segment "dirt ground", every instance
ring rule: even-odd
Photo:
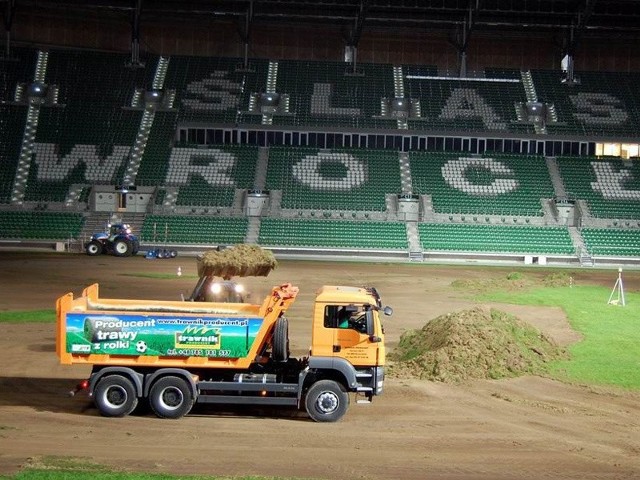
[[[640,479],[640,394],[611,389],[566,384],[539,377],[451,385],[424,381],[388,379],[384,394],[369,405],[352,404],[346,416],[336,424],[318,424],[288,410],[199,408],[176,422],[145,415],[114,419],[101,417],[85,394],[70,398],[66,393],[90,372],[87,366],[59,366],[55,352],[54,324],[1,324],[0,347],[0,474],[15,472],[23,465],[45,456],[73,457],[122,469],[185,474],[258,475],[331,479]],[[247,282],[257,302],[272,285],[289,281],[301,287],[301,293],[288,314],[293,352],[304,356],[310,342],[309,316],[315,289],[324,284],[375,285],[381,293],[384,303],[394,307],[394,315],[385,321],[388,348],[394,348],[403,330],[420,327],[437,315],[471,306],[470,300],[449,285],[455,280],[503,276],[515,268],[283,261],[271,276]],[[189,294],[195,282],[196,259],[184,257],[166,260],[0,252],[0,317],[3,310],[52,308],[57,297],[71,290],[76,296],[87,283],[100,282],[103,297],[170,299]],[[561,309],[509,306],[500,307],[537,326],[564,346],[581,338],[570,328]],[[595,283],[612,287],[618,274],[614,271],[577,269],[571,272],[576,284]],[[626,291],[640,291],[640,272],[625,272]],[[131,274],[146,272],[175,274],[179,265],[183,276],[169,279],[143,278]],[[532,269],[532,274],[544,276],[544,271]]]

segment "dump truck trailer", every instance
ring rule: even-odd
[[[361,402],[369,402],[383,391],[385,355],[384,334],[380,313],[391,315],[391,307],[383,307],[376,288],[325,286],[317,290],[311,318],[312,343],[308,356],[293,359],[289,353],[288,321],[284,315],[298,294],[298,288],[290,284],[275,286],[261,304],[117,299],[100,298],[98,284],[86,287],[78,299],[69,293],[57,299],[57,354],[62,364],[92,365],[90,377],[83,383],[101,414],[105,416],[116,417],[130,415],[140,402],[148,402],[153,412],[160,418],[179,418],[189,413],[195,403],[288,406],[306,410],[313,420],[323,422],[337,421],[346,413],[352,393]]]

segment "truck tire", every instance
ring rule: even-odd
[[[151,388],[149,395],[149,403],[154,413],[161,418],[177,419],[189,413],[195,401],[190,386],[185,379],[175,376],[167,376],[161,378],[155,382]]]
[[[122,239],[115,241],[113,245],[113,252],[115,256],[121,256],[119,257],[130,256],[132,253],[132,246],[130,241]]]
[[[289,350],[288,327],[288,319],[281,317],[276,320],[274,329],[272,350],[273,354],[273,359],[278,362],[284,362],[288,361],[290,352]]]
[[[305,407],[307,412],[312,419],[317,422],[334,422],[339,420],[347,411],[349,404],[349,396],[342,385],[332,380],[320,380],[312,385],[307,392],[305,398]]]
[[[136,407],[138,403],[138,398],[136,394],[136,390],[131,380],[124,376],[120,375],[108,375],[100,379],[93,392],[94,400],[95,405],[103,416],[110,417],[122,417],[130,414]]]
[[[86,251],[87,255],[94,256],[95,256],[99,255],[103,253],[103,244],[95,240],[90,242],[86,245]]]

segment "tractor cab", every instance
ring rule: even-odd
[[[197,258],[197,263],[199,279],[191,295],[187,300],[199,302],[244,303],[249,302],[249,296],[243,284],[232,279],[250,276],[266,276],[276,267],[277,263],[272,253],[255,245],[240,244],[232,247],[223,248],[221,247],[205,252]]]
[[[202,276],[195,287],[190,299],[197,302],[210,302],[233,303],[245,303],[248,299],[249,295],[243,285],[229,279],[219,279],[218,278]]]
[[[108,235],[110,239],[114,238],[119,235],[131,235],[131,227],[127,224],[123,224],[117,223],[119,224],[108,224]]]

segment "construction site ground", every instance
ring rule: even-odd
[[[59,366],[55,351],[55,323],[1,324],[0,347],[0,474],[13,473],[30,464],[43,464],[60,457],[104,465],[115,470],[218,475],[257,475],[327,479],[625,479],[640,478],[640,393],[605,387],[568,384],[542,377],[523,377],[506,380],[479,380],[457,385],[399,378],[387,379],[384,394],[367,405],[353,404],[340,423],[315,424],[304,414],[285,409],[200,407],[181,420],[161,420],[148,413],[121,418],[102,418],[86,395],[68,396],[68,392],[91,371],[87,366]],[[273,285],[290,281],[302,289],[289,314],[292,353],[306,356],[310,342],[310,313],[315,290],[323,284],[372,285],[378,288],[385,303],[395,308],[394,316],[385,319],[387,347],[392,350],[404,330],[421,327],[436,316],[477,305],[463,289],[451,287],[453,281],[504,277],[515,267],[451,266],[283,261],[268,278],[246,279],[254,301],[259,303]],[[101,297],[174,300],[189,295],[196,281],[196,260],[184,257],[162,260],[59,254],[0,252],[0,311],[51,309],[57,297],[71,290],[77,296],[87,284],[99,282]],[[502,309],[538,327],[562,346],[581,340],[559,308],[501,305]],[[596,284],[613,287],[618,271],[576,268],[570,272],[575,284]],[[625,272],[625,288],[631,292],[640,290],[640,272]],[[525,274],[545,276],[546,270],[531,268]]]

